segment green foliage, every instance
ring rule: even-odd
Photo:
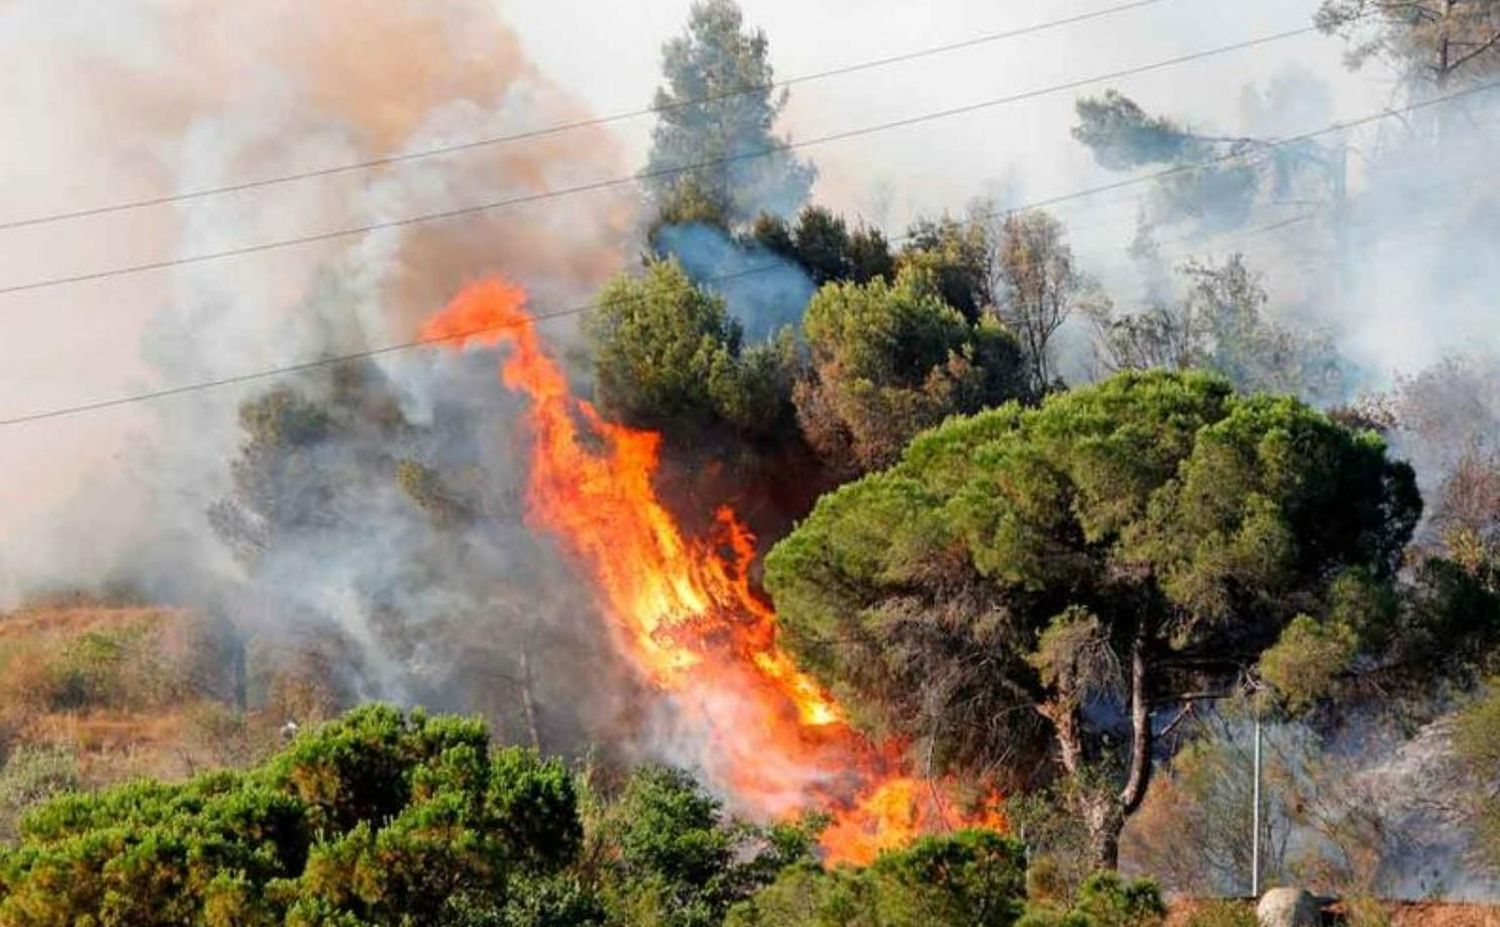
[[[1165,917],[1166,907],[1157,884],[1149,879],[1124,880],[1117,873],[1105,871],[1092,874],[1083,880],[1070,907],[1048,901],[1029,905],[1017,927],[1160,927]]]
[[[1082,98],[1075,104],[1079,122],[1072,130],[1073,137],[1091,150],[1097,162],[1108,170],[1131,170],[1144,165],[1170,165],[1173,169],[1157,186],[1158,206],[1171,218],[1183,217],[1232,227],[1247,217],[1262,186],[1261,161],[1277,161],[1278,182],[1284,185],[1293,169],[1320,163],[1319,181],[1327,183],[1327,175],[1311,146],[1269,148],[1266,143],[1242,138],[1213,138],[1195,133],[1172,119],[1148,115],[1136,102],[1111,89],[1100,97]]]
[[[1018,919],[1024,895],[1025,858],[1020,844],[987,831],[962,831],[947,836],[924,838],[905,850],[886,852],[867,868],[826,871],[808,863],[785,870],[776,881],[731,911],[727,922],[732,927],[952,927],[1008,927]]]
[[[879,277],[866,284],[830,284],[821,289],[809,304],[802,328],[811,354],[814,378],[798,386],[795,397],[798,416],[809,442],[832,464],[861,471],[891,463],[911,436],[956,412],[971,412],[1016,396],[1020,391],[1020,360],[1015,340],[990,317],[973,324],[942,300],[932,274],[908,268],[890,285]]]
[[[1098,385],[1050,397],[1038,410],[1008,406],[948,422],[914,440],[895,466],[834,490],[766,559],[766,577],[789,645],[810,670],[841,693],[864,724],[911,733],[936,731],[936,755],[961,764],[1025,763],[1020,747],[1037,741],[1037,715],[1048,714],[1064,764],[1092,756],[1105,772],[1124,768],[1118,745],[1077,710],[1083,701],[1109,691],[1113,666],[1130,667],[1129,641],[1138,637],[1142,671],[1163,698],[1177,690],[1232,683],[1236,668],[1159,675],[1154,666],[1178,654],[1259,653],[1272,646],[1300,612],[1326,620],[1331,582],[1350,569],[1389,583],[1421,509],[1409,467],[1389,460],[1377,435],[1352,432],[1290,397],[1238,396],[1217,376],[1155,373],[1119,375]],[[1073,615],[1065,630],[1055,619]]]
[[[862,227],[850,231],[842,218],[823,207],[809,206],[801,211],[793,225],[778,216],[764,213],[757,217],[745,237],[751,242],[771,252],[796,261],[816,284],[847,281],[865,283],[878,276],[888,280],[894,276],[894,259],[884,235],[877,229]]]
[[[1337,350],[1326,332],[1295,330],[1266,317],[1267,296],[1259,278],[1237,253],[1218,265],[1190,262],[1180,269],[1187,285],[1182,297],[1173,305],[1160,305],[1132,315],[1115,316],[1108,307],[1097,307],[1093,313],[1100,332],[1102,350],[1113,369],[1208,369],[1227,377],[1242,392],[1293,393],[1311,401],[1333,399],[1345,391],[1345,372]]]
[[[675,429],[699,427],[722,421],[745,435],[772,436],[790,419],[790,389],[797,356],[789,335],[742,351],[740,327],[728,314],[722,299],[697,288],[675,260],[652,260],[641,277],[620,276],[606,286],[584,325],[593,348],[596,398],[606,412],[625,421],[649,427]]]
[[[1359,642],[1353,629],[1345,623],[1334,621],[1321,623],[1307,615],[1298,615],[1284,629],[1277,643],[1262,653],[1259,662],[1259,675],[1282,695],[1293,710],[1302,710],[1333,693],[1339,676],[1348,671],[1357,652]]]
[[[689,775],[671,768],[647,766],[633,774],[619,799],[605,811],[599,826],[604,842],[618,853],[606,876],[604,896],[612,922],[641,927],[712,927],[721,923],[731,905],[749,896],[789,864],[810,859],[808,835],[794,828],[777,828],[765,831],[725,817],[720,802],[706,793]]]
[[[1477,849],[1481,858],[1493,869],[1500,870],[1500,778],[1495,771],[1500,770],[1500,680],[1493,680],[1478,699],[1460,714],[1454,736],[1454,745],[1457,754],[1471,776],[1476,820]]]
[[[280,535],[329,525],[332,489],[323,482],[315,461],[316,449],[336,432],[333,419],[325,409],[289,387],[279,387],[242,404],[239,411],[240,424],[245,437],[239,458],[232,464],[233,496],[210,507],[209,517],[214,530],[243,561],[253,564],[270,549]]]
[[[1253,906],[1243,901],[1224,899],[1215,899],[1195,905],[1184,920],[1184,927],[1257,927],[1258,921]]]
[[[1128,170],[1143,166],[1173,161],[1197,155],[1198,147],[1192,135],[1169,119],[1150,116],[1134,101],[1114,90],[1107,90],[1100,98],[1079,98],[1075,106],[1079,122],[1072,130],[1073,138],[1090,149],[1101,166],[1111,170]]]
[[[72,751],[60,747],[46,746],[24,746],[11,751],[0,768],[0,844],[11,842],[17,835],[18,820],[26,810],[55,794],[78,788],[77,758]]]
[[[996,295],[992,292],[991,279],[995,243],[986,225],[978,219],[965,220],[945,215],[938,219],[919,220],[908,230],[908,243],[899,256],[899,269],[912,268],[930,274],[940,298],[970,321],[977,320],[983,310],[994,304]]]
[[[729,317],[722,300],[697,288],[675,260],[650,261],[642,277],[619,276],[605,287],[584,324],[595,356],[596,396],[603,410],[631,422],[658,423],[683,419],[700,422],[713,416],[714,403],[708,387],[714,368],[727,366],[739,351],[740,329]]]
[[[792,401],[795,379],[802,362],[795,336],[790,329],[784,328],[771,339],[743,350],[737,358],[723,356],[711,374],[708,387],[717,415],[740,435],[772,441],[786,439],[787,432],[794,430],[795,421]]]
[[[829,281],[849,279],[851,272],[848,256],[850,241],[848,230],[843,220],[824,207],[810,206],[800,212],[794,234],[794,243],[799,261],[807,269],[815,284],[820,285]]]
[[[0,923],[17,926],[73,923],[164,924],[332,924],[589,923],[588,908],[559,878],[578,852],[582,837],[572,779],[562,766],[516,749],[493,751],[479,722],[369,706],[303,736],[264,766],[242,773],[214,773],[177,785],[140,781],[93,794],[68,794],[36,808],[23,820],[20,845],[0,856]],[[497,919],[462,919],[487,906]]]
[[[1150,879],[1124,880],[1115,872],[1098,872],[1083,881],[1073,908],[1084,915],[1095,927],[1157,927],[1167,912],[1158,885]]]
[[[765,33],[746,29],[739,6],[731,0],[699,0],[691,6],[686,31],[663,45],[662,69],[665,83],[657,92],[653,106],[659,116],[643,181],[664,222],[713,221],[727,227],[750,221],[762,211],[788,216],[803,203],[817,172],[783,149],[784,141],[772,129],[786,102],[786,92],[776,93]]]

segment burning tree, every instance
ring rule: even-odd
[[[1391,578],[1421,510],[1410,467],[1389,460],[1377,435],[1351,431],[1293,399],[1238,395],[1217,376],[1158,373],[1124,375],[1050,400],[1034,411],[1011,405],[948,423],[916,440],[896,466],[836,490],[767,557],[766,585],[777,601],[788,647],[821,682],[851,697],[850,711],[873,727],[923,736],[934,755],[954,768],[1023,770],[1047,748],[1101,865],[1115,865],[1120,830],[1146,794],[1162,710],[1204,692],[1223,691],[1267,653],[1283,654],[1282,633],[1376,636],[1355,604]]]

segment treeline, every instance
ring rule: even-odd
[[[734,448],[805,445],[831,490],[767,556],[765,581],[800,663],[848,699],[866,725],[912,738],[929,762],[1030,796],[1013,810],[1032,851],[1077,882],[1094,866],[1115,866],[1128,821],[1145,806],[1163,832],[1166,801],[1203,830],[1179,845],[1203,851],[1201,890],[1244,891],[1250,829],[1243,801],[1227,814],[1202,771],[1224,762],[1223,724],[1256,715],[1302,743],[1282,780],[1287,810],[1261,839],[1278,845],[1274,872],[1353,890],[1393,879],[1405,834],[1390,795],[1363,796],[1317,745],[1401,734],[1457,715],[1463,736],[1442,739],[1446,804],[1469,841],[1464,865],[1493,864],[1494,772],[1484,764],[1490,676],[1500,669],[1500,413],[1483,382],[1490,361],[1454,361],[1404,382],[1388,396],[1349,403],[1358,376],[1327,331],[1281,320],[1257,271],[1241,256],[1169,267],[1154,243],[1156,226],[1178,225],[1198,234],[1237,229],[1279,198],[1347,204],[1346,141],[1225,137],[1155,114],[1115,91],[1078,101],[1075,136],[1106,170],[1163,168],[1146,201],[1131,254],[1149,284],[1137,305],[1121,307],[1080,266],[1056,217],[987,205],[913,224],[897,243],[806,200],[811,169],[784,150],[760,176],[779,196],[757,201],[730,169],[690,167],[745,148],[724,126],[755,127],[755,147],[776,147],[777,98],[683,105],[686,61],[738,61],[714,74],[768,73],[763,35],[746,31],[729,2],[695,6],[687,32],[667,50],[665,101],[704,118],[665,120],[657,154],[685,171],[647,178],[650,247],[643,273],[621,275],[586,321],[598,402],[615,417],[675,436],[685,462],[710,434]],[[1440,65],[1440,82],[1481,79],[1496,62],[1484,52],[1458,66],[1440,32],[1492,43],[1500,27],[1486,3],[1428,9],[1432,31],[1394,10],[1328,2],[1318,22],[1331,32],[1370,24],[1381,37],[1370,53]],[[764,301],[747,280],[787,269],[807,280],[805,306],[788,312],[786,290],[764,338]],[[1066,365],[1090,384],[1064,383],[1062,332],[1081,332]],[[1468,416],[1439,436],[1439,395]],[[1158,862],[1172,856],[1161,834],[1133,845]],[[778,463],[758,479],[786,478]],[[1188,743],[1180,773],[1171,760]]]
[[[1007,927],[1013,923],[1143,927],[1159,923],[1165,910],[1154,886],[1100,875],[1087,883],[1069,908],[1038,883],[1028,903],[1026,859],[1018,841],[980,830],[928,838],[865,867],[823,871],[810,854],[811,827],[794,824],[759,826],[732,818],[690,778],[667,769],[645,766],[621,781],[605,782],[523,748],[493,746],[482,721],[368,706],[299,736],[281,752],[255,769],[207,774],[178,785],[143,782],[52,799],[25,817],[18,846],[0,852],[0,924],[12,927],[89,923],[144,925],[451,925],[609,925],[657,927],[968,924]]]

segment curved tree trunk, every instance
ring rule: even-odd
[[[1096,868],[1114,869],[1118,868],[1120,836],[1127,818],[1144,800],[1152,770],[1153,730],[1149,696],[1147,651],[1150,627],[1143,620],[1132,640],[1130,657],[1129,700],[1131,735],[1128,771],[1124,785],[1117,793],[1108,788],[1093,789],[1078,798],[1078,809],[1088,833],[1091,861]],[[1068,774],[1077,782],[1085,772],[1085,754],[1077,701],[1066,692],[1062,697],[1042,707],[1041,711],[1053,725],[1059,748],[1060,761]]]

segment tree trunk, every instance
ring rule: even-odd
[[[1130,704],[1132,736],[1129,774],[1119,796],[1119,802],[1124,816],[1133,813],[1144,799],[1152,770],[1153,729],[1148,687],[1147,649],[1150,626],[1143,619],[1138,626],[1131,645]]]
[[[1456,0],[1445,0],[1441,16],[1438,54],[1435,83],[1440,91],[1447,87],[1451,71],[1451,34],[1450,27]]]
[[[532,693],[533,682],[529,654],[529,644],[523,642],[520,649],[521,689],[521,697],[524,717],[532,747],[540,753],[541,743],[536,713]]]
[[[1149,624],[1143,619],[1131,641],[1130,698],[1131,732],[1130,765],[1125,784],[1116,795],[1104,790],[1086,801],[1085,815],[1094,865],[1099,869],[1118,869],[1120,837],[1127,818],[1139,807],[1145,796],[1152,771],[1153,730],[1148,688],[1148,667],[1146,651],[1149,637]]]
[[[1117,870],[1119,863],[1119,846],[1126,815],[1123,807],[1116,796],[1102,790],[1085,801],[1084,816],[1089,838],[1089,846],[1092,863],[1095,869]]]
[[[1142,619],[1131,641],[1129,688],[1129,708],[1131,724],[1131,737],[1128,772],[1123,786],[1117,793],[1105,784],[1091,789],[1083,782],[1087,769],[1077,702],[1067,694],[1041,707],[1041,712],[1053,725],[1063,768],[1084,791],[1077,798],[1077,807],[1088,834],[1091,863],[1099,869],[1118,868],[1120,836],[1127,817],[1137,809],[1145,797],[1152,769],[1153,730],[1149,696],[1147,651],[1151,625]]]

